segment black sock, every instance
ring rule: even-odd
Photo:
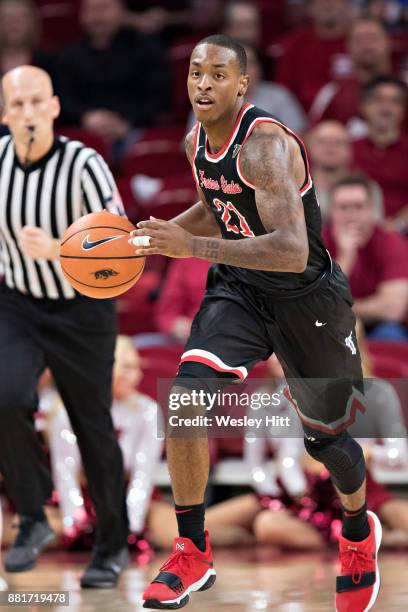
[[[191,539],[198,549],[204,552],[205,550],[205,544],[204,523],[205,509],[204,502],[200,504],[184,506],[175,505],[175,509],[179,533],[180,537],[185,537]]]
[[[355,511],[350,511],[343,507],[343,518],[342,535],[347,539],[353,541],[361,541],[367,538],[370,532],[370,529],[367,516],[367,505],[365,502],[364,505],[359,509]]]
[[[21,515],[20,518],[23,521],[42,522],[46,520],[46,516],[42,507],[28,514]]]

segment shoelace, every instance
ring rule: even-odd
[[[353,550],[349,549],[344,551],[340,556],[341,564],[345,566],[351,570],[352,580],[354,584],[358,584],[361,580],[364,567],[366,563],[373,561],[372,557],[368,556],[364,552],[357,550]]]
[[[191,563],[191,555],[185,553],[181,551],[174,551],[170,556],[166,562],[160,567],[160,571],[167,571],[174,567],[178,569],[183,569],[182,564],[187,562],[189,566]]]

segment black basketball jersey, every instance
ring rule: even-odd
[[[238,240],[267,234],[257,211],[254,186],[243,174],[240,165],[240,156],[241,148],[256,126],[263,122],[271,122],[280,126],[297,140],[305,163],[306,175],[305,183],[299,191],[303,203],[309,246],[309,255],[306,270],[302,273],[274,272],[248,269],[221,264],[218,265],[219,272],[227,280],[237,280],[255,287],[264,292],[275,294],[302,292],[319,279],[331,266],[330,256],[324,246],[321,236],[321,218],[320,209],[309,168],[305,146],[297,135],[267,112],[247,103],[241,109],[227,141],[217,154],[210,154],[206,133],[202,125],[197,122],[195,134],[192,165],[194,177],[212,210],[221,230],[222,237],[229,240]]]

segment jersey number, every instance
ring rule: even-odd
[[[250,228],[245,218],[236,208],[231,202],[223,202],[217,198],[213,198],[213,202],[218,211],[222,212],[221,219],[226,227],[227,231],[232,232],[236,234],[240,234],[246,237],[255,237],[255,235]],[[240,228],[235,224],[231,222],[231,212],[235,213],[239,221]]]

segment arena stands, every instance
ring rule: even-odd
[[[42,49],[58,50],[62,105],[65,110],[64,123],[69,119],[70,126],[60,125],[59,131],[78,138],[109,157],[114,164],[118,184],[130,219],[135,222],[151,215],[168,219],[182,211],[195,200],[195,188],[183,148],[183,139],[189,107],[185,84],[190,53],[199,38],[217,30],[233,35],[252,48],[249,53],[258,53],[264,76],[262,86],[273,88],[276,81],[285,85],[296,103],[309,112],[314,127],[309,135],[305,134],[325,218],[331,185],[354,167],[377,181],[376,206],[385,205],[386,217],[394,217],[396,230],[404,231],[406,220],[404,204],[408,204],[408,187],[405,183],[404,122],[393,137],[396,144],[384,146],[370,132],[370,122],[359,102],[359,89],[354,83],[366,82],[378,75],[403,75],[403,59],[408,56],[408,42],[403,30],[404,15],[381,13],[375,3],[340,0],[332,2],[328,13],[322,1],[290,3],[241,0],[222,3],[215,0],[204,4],[198,0],[159,4],[160,11],[152,12],[148,3],[128,3],[123,13],[118,0],[87,0],[71,3],[55,0],[39,0],[39,12],[43,25]],[[162,55],[160,73],[161,89],[150,89],[155,102],[140,101],[152,76],[157,76],[157,64],[146,63],[146,69],[135,66],[122,82],[117,79],[115,93],[116,102],[106,97],[108,89],[112,96],[111,85],[100,80],[99,107],[115,112],[127,105],[132,114],[125,117],[129,127],[119,135],[120,147],[112,146],[112,134],[101,116],[98,127],[80,118],[82,109],[95,107],[95,103],[72,99],[72,91],[95,94],[94,87],[85,87],[86,74],[81,81],[71,81],[72,65],[83,66],[74,53],[89,54],[94,39],[116,41],[123,26],[136,31],[147,50],[156,49],[154,57],[164,46],[167,60]],[[119,301],[120,328],[128,334],[161,334],[163,330],[153,313],[165,310],[167,261],[159,257],[148,262],[144,279]],[[383,371],[402,372],[395,364],[403,362],[400,355],[389,357],[392,363],[389,368],[383,351]],[[111,42],[105,45],[103,56],[120,65]],[[55,35],[64,18],[68,25],[59,37]],[[292,119],[303,132],[305,119]],[[318,123],[325,118],[336,119],[337,123]],[[364,131],[354,130],[356,117]],[[88,32],[88,41],[84,47],[83,31]],[[149,119],[141,108],[149,108]],[[389,113],[382,121],[392,121]],[[356,287],[356,296],[361,295],[361,289]],[[104,18],[112,14],[116,19]]]
[[[235,36],[248,47],[259,72],[257,85],[271,105],[266,109],[298,131],[310,147],[310,159],[326,225],[324,232],[327,247],[334,258],[346,254],[344,266],[352,286],[356,312],[360,314],[369,334],[381,327],[384,333],[367,340],[375,375],[393,382],[403,405],[408,403],[408,295],[408,121],[407,116],[408,44],[406,7],[392,17],[377,6],[385,3],[351,0],[280,0],[273,2],[266,0],[187,0],[150,2],[103,0],[0,0],[0,70],[2,74],[15,65],[33,63],[51,72],[63,111],[57,132],[79,140],[100,152],[111,164],[128,216],[133,223],[151,217],[170,219],[189,207],[196,200],[196,188],[184,150],[184,137],[190,111],[186,82],[191,51],[203,36],[221,31]],[[191,321],[204,289],[208,263],[152,257],[148,259],[141,281],[118,299],[119,326],[139,350],[143,375],[139,390],[157,399],[157,378],[171,379],[175,375]],[[348,176],[350,169],[362,171],[372,183],[373,210],[361,222],[366,241],[358,242],[350,219],[333,221],[332,185]],[[248,485],[248,474],[242,469],[243,436],[218,440],[213,447],[212,483],[224,485]],[[394,298],[389,292],[374,314],[367,310],[367,299],[382,291],[383,285],[393,281],[400,282]],[[396,475],[391,471],[378,472],[383,481],[408,484],[407,466]],[[169,482],[164,460],[156,476],[156,484],[167,486]],[[258,379],[268,375],[263,363],[250,375]]]

